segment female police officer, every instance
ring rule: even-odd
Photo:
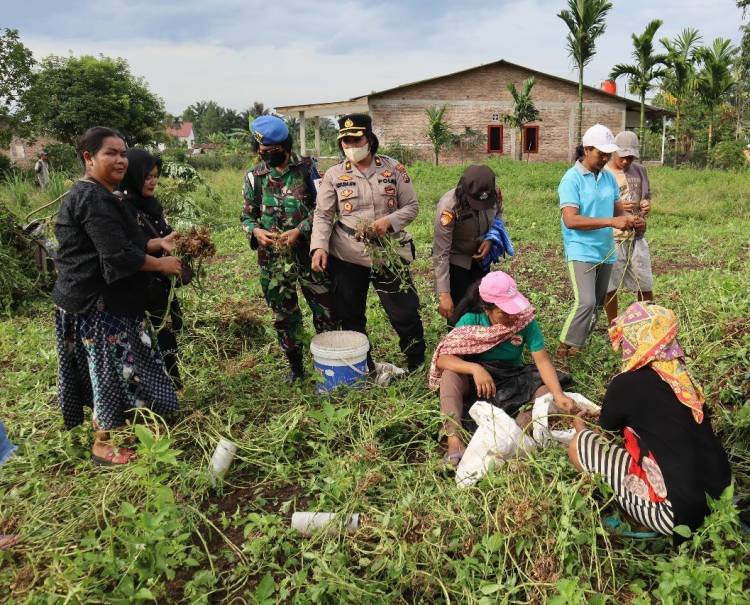
[[[319,188],[311,238],[312,264],[313,271],[323,271],[328,268],[332,281],[333,311],[342,328],[366,333],[366,301],[369,284],[373,284],[392,325],[400,337],[400,346],[407,359],[409,370],[415,370],[423,363],[425,351],[423,328],[419,313],[419,298],[408,270],[394,272],[393,266],[374,262],[370,250],[386,237],[394,238],[399,258],[396,263],[405,265],[414,259],[414,248],[410,236],[402,230],[418,215],[418,204],[413,186],[404,167],[391,158],[377,154],[378,140],[372,131],[371,117],[362,113],[343,116],[339,121],[338,143],[346,157],[344,161],[326,171]],[[372,242],[362,241],[363,226],[368,227]],[[370,370],[374,365],[369,357]]]

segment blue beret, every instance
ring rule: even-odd
[[[250,126],[255,138],[258,143],[266,145],[272,145],[284,142],[289,137],[289,131],[285,121],[278,117],[267,115],[256,117]]]

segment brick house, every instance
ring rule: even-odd
[[[17,137],[13,137],[9,149],[0,151],[10,158],[12,164],[21,168],[31,168],[37,160],[40,152],[48,145],[58,143],[53,139],[43,137],[29,140]]]
[[[532,75],[537,79],[531,96],[540,114],[540,121],[525,126],[521,141],[530,161],[568,161],[578,143],[576,126],[578,98],[577,82],[501,60],[446,75],[427,79],[340,102],[276,107],[278,114],[299,118],[301,130],[305,127],[305,118],[313,117],[319,125],[319,116],[335,116],[353,112],[366,112],[372,116],[374,130],[384,146],[397,142],[415,148],[422,159],[432,159],[432,147],[425,133],[426,125],[425,109],[430,106],[446,104],[445,119],[461,142],[452,149],[441,152],[441,160],[447,163],[479,160],[498,155],[513,157],[512,150],[518,136],[517,131],[503,124],[503,115],[513,111],[512,97],[505,86],[512,81],[520,88],[523,81]],[[607,125],[615,133],[638,126],[640,107],[638,102],[595,87],[584,86],[583,130],[597,122]],[[667,118],[672,112],[649,106],[645,109],[649,118]],[[316,131],[316,150],[319,150],[319,136]]]

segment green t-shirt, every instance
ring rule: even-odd
[[[518,365],[523,365],[523,347],[526,346],[532,352],[542,351],[544,347],[544,339],[538,324],[535,319],[516,335],[485,352],[475,356],[480,361],[502,361]],[[480,325],[489,328],[491,324],[489,318],[485,313],[465,313],[456,324],[456,327]],[[515,336],[521,336],[520,343]],[[517,344],[512,343],[515,339]]]

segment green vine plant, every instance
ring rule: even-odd
[[[371,221],[359,220],[353,237],[364,244],[365,250],[372,260],[372,271],[384,275],[391,276],[393,283],[398,284],[399,291],[404,292],[414,288],[410,278],[409,266],[398,252],[403,245],[401,238],[393,236],[378,237],[373,228]]]

